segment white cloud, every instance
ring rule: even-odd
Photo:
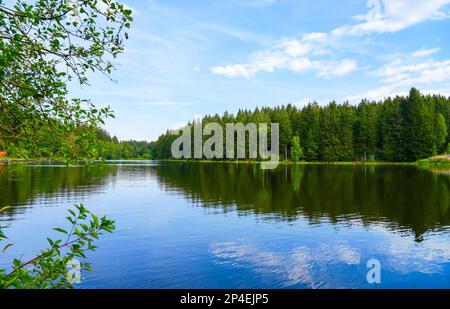
[[[277,47],[283,48],[285,52],[288,56],[292,57],[296,57],[305,55],[309,53],[313,50],[313,46],[302,42],[299,40],[293,39],[289,39],[291,40],[283,40]]]
[[[322,46],[308,43],[298,39],[285,39],[276,44],[270,49],[262,51],[256,52],[250,55],[248,63],[238,64],[233,64],[222,66],[216,66],[211,68],[211,73],[225,76],[231,78],[241,77],[246,78],[250,78],[260,72],[272,72],[276,70],[288,70],[297,73],[308,71],[314,71],[318,77],[323,77],[342,76],[350,73],[357,69],[357,62],[352,59],[332,60],[334,59],[313,59],[313,57],[324,55]]]
[[[425,93],[448,93],[450,89],[444,86],[450,82],[450,60],[446,60],[438,61],[430,57],[441,50],[435,48],[433,49],[419,50],[409,54],[397,54],[386,64],[380,68],[370,73],[373,77],[377,78],[382,85],[376,88],[359,95],[347,97],[350,102],[357,102],[364,98],[372,100],[380,100],[389,96],[406,95],[411,87],[418,87],[423,89],[428,85],[435,87],[439,87],[439,89],[430,89],[422,91]]]
[[[305,71],[314,67],[314,64],[307,58],[299,58],[292,60],[289,64],[290,68],[294,71],[297,72],[301,72]]]
[[[240,77],[249,78],[253,76],[254,75],[254,71],[250,65],[235,64],[231,65],[221,66],[212,67],[210,71],[214,74],[221,75],[225,76],[229,78]]]
[[[318,75],[321,76],[327,77],[336,76],[343,76],[348,74],[352,72],[357,69],[357,62],[354,60],[348,59],[344,59],[344,60],[337,62],[323,62],[318,64],[317,68],[319,72]]]
[[[362,100],[364,99],[378,101],[390,96],[393,97],[397,95],[404,95],[407,93],[405,92],[396,92],[394,87],[390,86],[382,86],[357,95],[349,96],[344,99],[345,101],[349,101],[351,103],[358,103]]]
[[[428,50],[420,50],[408,55],[400,55],[389,63],[374,72],[374,76],[381,78],[381,81],[385,84],[391,85],[392,87],[413,86],[428,84],[433,84],[450,81],[450,60],[438,61],[428,57],[439,51],[438,49],[430,49]]]
[[[330,58],[330,54],[339,49],[335,48],[340,44],[331,44],[330,42],[336,43],[345,36],[364,35],[374,33],[395,32],[427,20],[447,18],[447,14],[443,12],[443,8],[450,3],[450,0],[367,0],[368,12],[364,15],[359,15],[354,17],[359,23],[346,25],[336,28],[328,33],[322,32],[305,33],[299,38],[283,39],[269,49],[251,54],[247,63],[233,64],[212,67],[210,72],[230,78],[242,77],[250,78],[260,72],[271,72],[282,69],[288,70],[298,73],[308,71],[314,71],[318,77],[344,76],[359,68],[355,59],[336,59]],[[412,80],[407,82],[423,82],[427,79],[431,81],[437,81],[445,79],[444,75],[447,74],[446,63],[440,63],[446,66],[443,68],[439,68],[434,76],[425,71],[419,80]],[[424,49],[414,53],[410,58],[425,58],[437,53],[440,49]],[[386,81],[397,83],[401,80],[407,80],[407,75],[394,74],[391,78],[385,77]],[[385,87],[376,92],[385,92]]]
[[[435,48],[431,49],[425,49],[419,50],[413,53],[412,52],[412,57],[417,58],[428,57],[432,55],[441,51],[441,49],[439,48]]]
[[[347,35],[363,35],[373,33],[395,32],[409,27],[413,25],[427,20],[448,18],[448,14],[441,10],[450,2],[450,0],[429,0],[425,1],[421,0],[369,0],[367,3],[369,10],[366,15],[359,15],[354,18],[362,22],[352,25],[345,25],[334,29],[331,33],[336,36]]]
[[[313,32],[311,33],[307,33],[302,36],[302,40],[306,42],[310,41],[315,42],[323,42],[327,39],[328,35],[327,33],[317,32]]]

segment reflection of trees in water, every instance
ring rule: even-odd
[[[15,206],[8,210],[7,214],[12,215],[20,210],[17,206],[32,204],[38,198],[43,202],[58,195],[66,199],[76,196],[82,196],[106,184],[107,180],[106,176],[117,173],[117,167],[104,165],[92,167],[66,167],[64,166],[54,167],[19,165],[6,165],[0,166],[0,207],[5,206]]]
[[[419,165],[419,168],[425,170],[427,170],[431,172],[439,174],[444,175],[450,176],[450,166],[448,165],[422,165],[424,166]]]
[[[450,178],[443,169],[429,169],[410,166],[366,166],[301,165],[281,166],[275,170],[261,170],[258,164],[238,164],[177,163],[169,162],[154,167],[142,165],[131,166],[103,165],[91,167],[38,167],[18,165],[0,165],[0,206],[17,206],[41,203],[56,196],[67,199],[88,195],[107,185],[112,178],[122,180],[129,184],[139,184],[151,177],[157,177],[160,185],[166,190],[178,192],[195,203],[223,211],[234,211],[264,214],[264,218],[276,220],[294,221],[300,215],[309,219],[312,223],[320,221],[324,218],[333,222],[347,222],[351,218],[361,219],[364,223],[377,222],[392,224],[393,228],[404,228],[413,230],[418,240],[426,231],[443,228],[450,225]],[[9,216],[19,211],[21,207],[9,208]]]
[[[350,218],[360,218],[364,223],[377,222],[385,222],[399,228],[412,229],[418,240],[425,231],[442,228],[450,224],[449,204],[450,200],[450,177],[411,166],[365,166],[301,165],[281,166],[276,170],[261,170],[258,165],[235,164],[169,163],[156,167],[156,172],[160,182],[165,185],[167,190],[175,190],[180,191],[194,202],[202,204],[207,207],[215,207],[227,210],[249,211],[284,220],[295,220],[300,214],[314,223],[324,217],[334,222],[340,221],[344,222]]]

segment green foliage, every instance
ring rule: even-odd
[[[400,107],[400,112],[402,116],[401,138],[403,146],[402,159],[405,161],[415,161],[422,158],[426,158],[435,155],[437,151],[436,147],[435,130],[433,126],[434,123],[433,110],[430,106],[428,98],[422,96],[418,90],[412,87],[408,99],[402,100]]]
[[[111,160],[128,159],[152,159],[151,150],[152,152],[152,147],[151,143],[144,141],[136,141],[132,140],[128,141],[118,141],[116,137],[111,138],[109,134],[105,130],[97,129],[97,139],[96,148],[98,152],[98,157],[101,159]]]
[[[300,129],[301,139],[303,146],[305,156],[305,160],[310,161],[318,161],[319,155],[319,146],[320,124],[319,122],[320,112],[321,109],[317,103],[309,103],[306,107],[302,109],[301,113],[301,117],[299,121],[300,125]]]
[[[279,123],[279,141],[280,153],[281,157],[287,158],[288,152],[288,147],[291,141],[292,137],[292,127],[291,122],[289,117],[288,108],[275,108],[272,113],[272,123]]]
[[[110,108],[96,108],[90,101],[76,98],[70,99],[67,87],[69,81],[78,81],[82,86],[88,83],[87,74],[92,71],[108,74],[114,69],[110,59],[114,58],[123,51],[123,38],[129,37],[124,31],[131,26],[131,10],[113,0],[89,0],[85,1],[53,0],[36,0],[33,4],[28,1],[16,0],[14,6],[8,7],[0,0],[0,147],[14,150],[15,156],[26,157],[36,157],[38,152],[42,152],[42,145],[46,146],[47,155],[51,156],[56,142],[60,145],[59,150],[67,161],[74,159],[96,157],[93,130],[79,130],[84,127],[93,128],[102,123],[104,118],[113,116]]]
[[[362,158],[366,161],[369,156],[375,156],[377,148],[377,126],[376,126],[378,118],[378,107],[376,103],[371,103],[363,101],[357,108],[356,115],[356,119],[354,129],[354,142],[355,156],[358,158]]]
[[[448,133],[447,130],[448,130],[446,122],[444,117],[442,114],[438,114],[436,121],[436,146],[439,152],[443,152],[445,150],[446,138]]]
[[[80,271],[87,271],[91,270],[90,263],[82,261],[86,258],[86,252],[93,251],[97,248],[93,243],[96,240],[105,232],[111,233],[115,229],[114,222],[105,217],[99,218],[86,209],[82,204],[75,206],[75,210],[70,209],[67,219],[71,225],[70,229],[55,228],[54,230],[62,236],[57,239],[46,238],[49,244],[49,248],[41,251],[39,255],[27,261],[23,261],[19,259],[14,259],[12,263],[12,268],[8,271],[0,268],[0,288],[74,288],[71,278],[68,274],[67,264],[74,259],[80,260]],[[0,241],[5,240],[6,236],[2,232],[0,227]],[[3,252],[13,245],[12,242],[3,247]],[[6,210],[4,207],[0,212]]]
[[[403,160],[402,155],[403,149],[401,135],[402,118],[400,111],[400,102],[405,98],[397,97],[393,99],[389,98],[385,100],[381,107],[379,120],[377,126],[378,132],[378,147],[382,154],[382,158],[388,161],[394,161],[398,162]]]
[[[110,108],[97,108],[88,100],[69,97],[67,83],[77,81],[82,85],[88,84],[88,72],[111,73],[114,67],[110,61],[123,51],[123,38],[129,38],[125,30],[129,28],[132,20],[130,9],[114,0],[89,0],[81,1],[59,0],[37,0],[33,2],[16,0],[14,5],[6,6],[4,0],[0,0],[0,148],[7,150],[9,156],[25,158],[48,157],[59,157],[69,163],[79,159],[98,158],[97,129],[107,117],[114,117]],[[70,232],[59,228],[54,230],[63,234],[65,239],[48,239],[50,247],[26,263],[16,258],[10,271],[0,270],[0,288],[73,288],[67,277],[66,264],[74,258],[85,258],[85,252],[95,250],[91,242],[105,231],[110,232],[114,229],[114,222],[104,217],[100,219],[86,209],[79,204],[67,219],[72,225]],[[90,264],[82,261],[81,270],[89,270]],[[0,242],[6,238],[0,227]],[[3,248],[3,252],[14,244],[8,243]]]
[[[303,151],[300,145],[300,139],[298,136],[294,136],[292,140],[291,157],[292,160],[294,161],[298,161],[302,159],[303,157]]]
[[[227,112],[220,116],[205,116],[201,122],[215,121],[220,124],[241,122],[246,123],[265,123],[278,122],[280,126],[280,153],[282,157],[292,152],[294,146],[292,136],[298,136],[300,140],[300,146],[303,151],[303,159],[307,161],[342,161],[365,160],[370,161],[379,160],[400,162],[405,161],[415,161],[419,159],[426,158],[445,151],[445,144],[450,143],[447,124],[450,123],[450,98],[436,95],[432,96],[423,96],[418,90],[413,88],[409,96],[403,97],[388,98],[380,102],[371,102],[364,100],[356,106],[332,102],[325,106],[320,106],[316,103],[311,103],[299,109],[291,105],[272,108],[266,107],[261,109],[257,108],[253,111],[242,110],[235,116]],[[154,159],[171,159],[171,145],[176,136],[171,135],[169,130],[150,145]]]
[[[333,162],[334,161],[351,161],[353,158],[353,148],[352,144],[353,136],[353,127],[355,116],[355,112],[354,107],[347,104],[337,105],[334,101],[327,106],[321,109],[320,118],[320,123],[321,133],[319,137],[319,158],[323,161]]]

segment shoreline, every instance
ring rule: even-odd
[[[396,162],[374,161],[336,161],[332,162],[314,161],[300,161],[296,162],[288,160],[279,161],[278,165],[284,166],[293,165],[336,165],[369,166],[425,166],[429,165],[434,166],[450,166],[450,159],[430,158],[426,159],[422,159],[414,162]],[[94,161],[99,163],[104,162],[133,161],[157,161],[162,162],[185,163],[210,163],[233,164],[259,164],[263,161],[245,160],[203,160],[181,159],[121,159],[119,160]],[[60,159],[28,159],[6,158],[0,158],[0,164],[32,163],[63,163],[64,161]]]
[[[436,166],[450,166],[450,161],[446,162],[435,162],[431,161],[423,162],[418,161],[412,162],[391,162],[375,161],[371,162],[357,161],[336,161],[332,162],[314,161],[300,161],[296,162],[292,161],[279,161],[278,165],[284,166],[293,165],[326,165],[367,166],[425,166],[429,165]],[[154,160],[157,161],[167,162],[182,163],[211,163],[234,164],[259,164],[263,161],[248,161],[244,160],[240,161],[220,160],[191,160],[169,159]]]

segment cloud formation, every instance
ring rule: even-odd
[[[423,93],[440,93],[445,95],[450,92],[439,89],[430,89],[426,90],[427,87],[436,87],[443,84],[450,83],[450,59],[438,61],[430,57],[441,50],[434,47],[434,49],[422,49],[409,54],[398,54],[393,56],[392,59],[380,68],[369,73],[374,77],[383,85],[379,87],[364,93],[346,98],[351,102],[357,102],[363,99],[376,100],[380,100],[390,96],[401,95],[405,95],[411,87],[421,87]]]
[[[428,20],[449,18],[449,14],[442,9],[450,2],[450,0],[429,0],[425,1],[421,0],[370,0],[366,3],[369,10],[366,15],[359,15],[354,17],[359,23],[352,25],[344,25],[333,30],[330,34],[337,35],[362,35],[374,33],[394,32],[405,29],[415,24],[423,22]]]
[[[344,25],[336,28],[327,33],[323,32],[313,32],[304,34],[300,37],[281,40],[269,49],[252,53],[247,62],[242,63],[213,66],[210,70],[213,74],[222,75],[229,78],[250,78],[261,72],[273,72],[277,70],[286,70],[298,73],[309,71],[315,72],[318,77],[344,76],[358,69],[357,60],[345,58],[338,59],[330,58],[332,48],[329,42],[335,42],[345,37],[367,35],[375,33],[394,32],[402,30],[415,24],[429,20],[446,18],[450,15],[443,10],[450,0],[368,0],[367,4],[368,10],[367,14],[354,16],[357,23]],[[437,53],[439,49],[420,50],[414,54],[412,58],[422,58]]]
[[[253,53],[249,58],[249,62],[240,64],[233,64],[221,66],[216,66],[211,68],[211,73],[225,76],[231,78],[239,77],[250,78],[261,72],[273,72],[277,70],[287,70],[298,73],[309,71],[315,72],[316,76],[321,77],[343,76],[352,72],[357,69],[357,64],[356,60],[350,59],[343,59],[339,60],[320,58],[315,57],[323,54],[324,50],[321,44],[315,44],[311,42],[320,39],[320,35],[314,34],[306,37],[306,39],[287,39],[281,41],[270,49]]]

